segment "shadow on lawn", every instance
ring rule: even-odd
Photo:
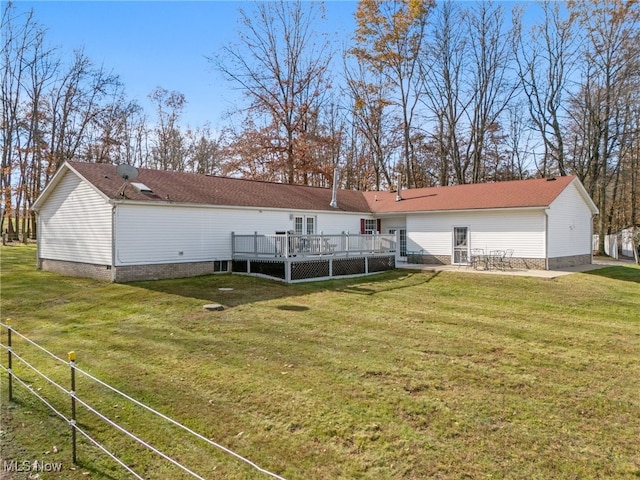
[[[328,290],[363,295],[371,295],[380,292],[409,287],[429,282],[439,273],[420,273],[395,270],[370,276],[291,284],[287,284],[266,279],[242,275],[224,274],[180,279],[134,282],[127,284],[135,287],[157,292],[197,299],[206,302],[215,302],[230,307],[262,301],[290,298]]]
[[[346,293],[352,293],[362,295],[373,295],[377,293],[406,288],[428,283],[439,275],[441,272],[422,272],[420,273],[408,273],[395,281],[391,281],[387,282],[383,285],[379,284],[371,284],[368,282],[365,283],[361,282],[356,285],[349,285],[342,288],[337,288],[336,290]]]
[[[604,277],[616,280],[622,280],[636,283],[640,283],[640,267],[636,266],[612,266],[610,267],[602,268],[586,272],[586,274]]]

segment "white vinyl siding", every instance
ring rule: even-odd
[[[360,233],[360,219],[364,217],[362,213],[351,213],[343,212],[329,213],[317,212],[317,216],[316,233],[335,234],[339,234],[343,232],[348,232],[352,234],[356,234]]]
[[[406,229],[406,219],[403,217],[392,217],[390,218],[385,218],[381,219],[381,227],[382,233],[386,233],[390,229]]]
[[[453,228],[457,226],[465,226],[469,228],[469,248],[481,248],[487,250],[514,249],[514,256],[526,258],[545,258],[545,219],[544,210],[534,210],[477,211],[463,212],[423,214],[412,214],[407,216],[407,251],[423,251],[428,254],[441,256],[451,255],[453,243]]]
[[[38,237],[40,257],[44,259],[59,260],[104,265],[111,265],[112,255],[111,243],[112,213],[111,204],[90,186],[73,173],[67,172],[39,210],[39,228]]]
[[[581,196],[574,181],[553,201],[548,211],[549,245],[549,258],[590,254],[592,246],[592,215],[590,209]]]
[[[361,215],[357,214],[308,212],[303,213],[286,211],[215,207],[191,207],[185,206],[120,204],[116,211],[116,266],[129,265],[228,260],[232,258],[231,233],[242,234],[274,234],[278,231],[294,230],[296,216],[315,217],[317,222],[316,231],[331,234],[349,230],[357,233]]]

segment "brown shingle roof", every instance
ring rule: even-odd
[[[332,189],[175,172],[139,168],[139,178],[132,181],[142,183],[151,189],[153,193],[143,193],[131,185],[127,185],[124,191],[126,199],[138,201],[183,203],[191,204],[328,211],[340,211],[366,213],[400,213],[426,211],[441,211],[510,208],[547,207],[577,177],[573,176],[556,177],[552,179],[539,179],[401,190],[402,201],[396,201],[397,192],[381,191],[364,192],[351,190],[339,190],[337,197],[338,209],[332,209],[330,205]],[[125,181],[116,173],[116,165],[76,162],[68,162],[69,166],[110,199],[122,200],[121,191]]]
[[[330,208],[332,193],[331,189],[297,185],[284,184],[178,172],[173,172],[139,168],[139,177],[131,182],[142,183],[151,189],[154,194],[145,194],[129,184],[124,191],[126,199],[139,201],[160,202],[170,201],[176,203],[229,206],[244,206],[248,207],[360,212],[369,213],[369,207],[361,192],[350,190],[340,190],[337,197],[337,209]],[[120,200],[124,198],[119,194],[125,182],[116,172],[116,165],[75,162],[68,162],[73,169],[110,199]]]
[[[411,189],[400,191],[402,201],[396,201],[397,192],[363,192],[373,213],[396,213],[422,211],[444,211],[478,209],[541,207],[549,206],[558,195],[574,180],[576,176],[566,176],[549,179],[539,179],[477,184]]]

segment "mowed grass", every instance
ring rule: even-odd
[[[551,280],[466,273],[390,272],[370,277],[293,285],[237,275],[228,275],[117,285],[35,271],[35,247],[2,247],[2,320],[11,317],[14,328],[64,359],[70,350],[77,351],[79,367],[286,479],[482,479],[486,478],[543,479],[640,478],[640,269],[633,266],[608,268]],[[131,477],[85,440],[79,440],[79,466],[72,471],[69,427],[20,386],[14,386],[15,403],[7,403],[7,375],[2,373],[2,459],[61,461],[64,465],[63,474],[41,473],[40,478],[125,479]],[[269,478],[234,458],[185,435],[79,377],[78,395],[89,399],[108,415],[183,462],[207,479]],[[188,478],[184,473],[142,450],[78,406],[78,422],[147,479]],[[68,385],[69,370],[16,340],[16,347],[64,385]],[[51,390],[34,374],[20,368],[31,385],[43,392]],[[204,312],[202,306],[215,301],[228,307],[223,312]],[[69,400],[51,393],[60,409],[67,413]]]

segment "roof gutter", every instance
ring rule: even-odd
[[[170,207],[201,208],[207,209],[216,208],[221,208],[235,210],[252,210],[250,211],[260,210],[282,212],[303,212],[306,214],[314,213],[319,214],[333,213],[330,209],[317,210],[298,208],[271,207],[251,206],[237,205],[199,204],[182,202],[166,201],[162,200],[152,201],[124,199],[115,199],[111,198],[107,202],[112,205],[133,205],[149,207]],[[340,210],[340,214],[351,215],[372,215],[371,210]]]
[[[512,211],[520,210],[531,211],[536,211],[545,210],[549,208],[548,206],[535,206],[533,207],[511,207],[489,208],[467,209],[436,210],[419,210],[405,211],[383,212],[370,211],[375,216],[381,218],[423,214],[446,213],[463,213],[472,211],[475,212]]]

